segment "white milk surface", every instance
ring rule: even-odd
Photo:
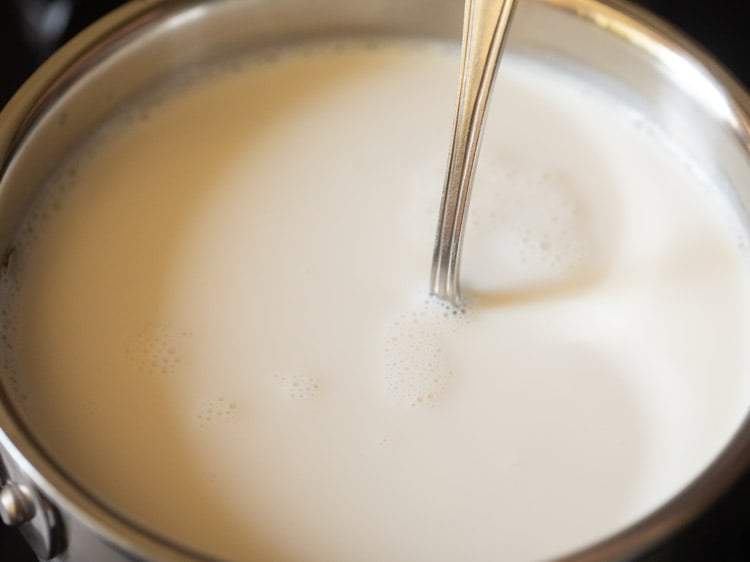
[[[396,42],[324,45],[251,58],[184,81],[130,110],[63,168],[20,232],[13,274],[4,281],[7,361],[28,422],[50,454],[84,486],[122,513],[184,544],[236,561],[532,561],[562,554],[605,537],[653,510],[690,482],[726,444],[744,416],[750,397],[750,289],[746,235],[717,190],[703,181],[641,121],[611,99],[560,73],[518,57],[503,61],[484,141],[465,245],[462,277],[467,310],[451,311],[425,295],[455,99],[459,51],[443,44]]]

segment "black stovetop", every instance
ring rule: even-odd
[[[96,18],[121,4],[123,0],[0,0],[0,108],[27,76],[60,44]],[[711,52],[750,89],[750,0],[636,0],[642,5],[663,17],[695,39]],[[742,562],[750,560],[750,472],[703,516],[663,546],[643,558],[643,562],[667,561],[672,562]],[[36,561],[15,532],[8,530],[0,522],[0,562],[31,562]]]

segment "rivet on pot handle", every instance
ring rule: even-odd
[[[39,560],[49,560],[64,552],[66,543],[62,518],[57,510],[11,460],[7,459],[5,455],[0,455],[0,519],[6,525],[17,528]]]
[[[31,498],[31,492],[24,486],[20,486],[9,480],[5,485],[0,488],[0,519],[6,526],[17,527],[32,520],[36,511],[33,500]]]

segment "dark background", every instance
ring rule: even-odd
[[[58,46],[92,21],[120,4],[123,0],[0,0],[0,106],[1,108],[30,73]],[[636,2],[661,16],[699,42],[750,89],[750,0],[637,0]],[[667,543],[644,558],[649,562],[656,560],[672,562],[750,562],[750,473],[741,480],[703,516]],[[15,531],[7,530],[0,522],[0,562],[35,562]]]

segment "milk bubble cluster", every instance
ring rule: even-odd
[[[218,423],[237,412],[238,404],[233,401],[227,401],[222,395],[216,398],[204,400],[200,403],[199,410],[197,417],[200,422],[201,427],[205,427],[211,424]]]
[[[385,340],[385,380],[389,394],[397,401],[412,407],[434,406],[442,395],[448,391],[454,374],[448,349],[450,338],[466,322],[467,308],[457,308],[434,297],[423,299],[418,306],[401,314],[386,333]]]
[[[178,373],[187,347],[191,344],[191,332],[187,330],[177,330],[164,326],[150,326],[138,333],[124,349],[125,353],[133,363],[133,368],[155,376],[166,376]]]
[[[300,400],[314,398],[320,388],[320,382],[316,377],[293,374],[288,375],[284,374],[278,374],[274,376],[275,382],[284,393],[294,400]]]
[[[526,287],[537,284],[549,284],[581,274],[586,265],[591,263],[596,251],[595,241],[586,229],[588,208],[574,188],[574,179],[561,170],[549,169],[527,169],[514,163],[512,156],[494,153],[489,149],[478,172],[477,184],[483,187],[476,192],[471,208],[467,238],[473,255],[482,256],[481,263],[468,262],[469,275],[478,268],[487,282],[487,287]]]

